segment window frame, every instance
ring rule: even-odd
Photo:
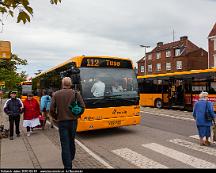
[[[148,72],[152,72],[153,71],[152,64],[149,64],[148,67]],[[150,71],[150,69],[151,69],[151,70]]]
[[[216,38],[214,38],[213,44],[214,44],[213,48],[214,46],[214,51],[216,51]]]
[[[161,52],[157,52],[156,55],[156,59],[161,59]]]
[[[176,48],[175,51],[175,56],[180,56],[181,54],[181,49],[180,48]],[[177,55],[177,51],[179,51],[178,53]]]
[[[152,60],[152,54],[148,54],[148,60]]]
[[[166,50],[166,58],[172,57],[171,56],[171,50]]]
[[[176,61],[176,69],[178,70],[182,70],[183,68],[183,62],[181,61]],[[181,63],[181,65],[180,67],[178,63]]]
[[[144,65],[140,65],[140,72],[143,73],[145,72],[145,66]]]
[[[156,71],[159,72],[162,70],[161,65],[161,63],[157,63],[156,66]],[[159,65],[159,66],[158,67],[158,65]],[[158,68],[159,67],[161,68]]]
[[[171,62],[166,62],[166,71],[171,71],[172,69]],[[169,65],[170,68],[168,70],[168,63]]]

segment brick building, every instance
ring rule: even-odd
[[[208,39],[209,55],[209,66],[210,68],[215,67],[216,67],[216,22],[210,33],[209,34]]]
[[[145,58],[140,59],[137,63],[138,63],[138,75],[145,75],[145,65],[146,67],[146,73],[147,75],[152,74],[169,73],[171,72],[184,71],[202,69],[207,69],[208,67],[208,53],[204,49],[200,48],[190,41],[187,36],[182,36],[179,41],[177,41],[165,44],[162,42],[157,43],[157,46],[150,52],[146,53],[146,61],[145,63]]]

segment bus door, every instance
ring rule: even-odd
[[[183,109],[184,107],[184,84],[183,80],[176,79],[172,79],[171,81],[170,79],[170,98],[169,103],[170,101],[170,106],[174,108],[176,107],[177,108]]]
[[[192,79],[188,79],[184,80],[184,100],[185,108],[189,110],[192,106],[193,104],[193,99],[192,84]]]
[[[164,106],[169,104],[170,91],[169,88],[170,88],[169,85],[169,80],[163,80],[162,83],[162,87],[163,85],[162,90],[162,98],[163,104]]]

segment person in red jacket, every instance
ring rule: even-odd
[[[27,128],[27,136],[30,136],[30,131],[32,128],[37,126],[40,125],[39,117],[40,113],[40,108],[39,104],[37,100],[33,98],[33,94],[31,93],[30,92],[27,96],[27,98],[24,102],[23,104],[24,106],[23,122],[23,126]]]

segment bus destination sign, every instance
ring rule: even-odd
[[[100,67],[117,68],[125,68],[132,69],[132,65],[131,61],[127,60],[116,59],[108,58],[96,58],[93,57],[89,58],[85,58],[82,60],[81,67]]]

